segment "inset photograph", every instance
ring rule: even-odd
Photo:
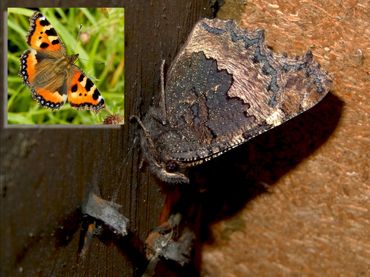
[[[8,8],[8,53],[7,57],[8,65],[8,71],[7,120],[6,125],[40,125],[44,124],[67,125],[94,125],[109,124],[118,125],[123,124],[124,106],[124,8],[39,8],[35,9],[15,8]]]

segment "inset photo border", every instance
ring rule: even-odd
[[[120,7],[109,8],[8,8],[6,36],[7,42],[7,76],[5,80],[7,87],[6,93],[4,127],[12,127],[49,125],[60,126],[66,125],[71,126],[112,124],[117,125],[123,124],[124,108],[124,8]]]

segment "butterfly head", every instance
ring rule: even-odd
[[[185,174],[186,169],[188,166],[186,163],[173,159],[166,149],[166,146],[168,142],[166,138],[171,135],[171,131],[167,125],[162,123],[161,120],[155,120],[156,116],[153,116],[153,110],[148,113],[143,122],[135,116],[135,118],[141,127],[141,132],[140,136],[141,140],[141,148],[146,161],[147,161],[151,171],[161,180],[167,183],[175,184],[184,183],[189,183],[189,179]]]
[[[172,159],[168,156],[163,153],[160,153],[160,150],[157,148],[153,148],[152,139],[151,137],[146,137],[145,135],[141,137],[141,141],[142,149],[145,149],[144,154],[145,158],[149,165],[151,171],[161,180],[167,183],[176,184],[185,183],[189,183],[189,178],[185,175],[185,171],[187,167],[185,163]]]
[[[75,62],[79,57],[79,54],[71,54],[73,55],[69,56],[69,61],[71,64]]]

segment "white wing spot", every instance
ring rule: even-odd
[[[280,125],[283,121],[285,115],[284,112],[279,109],[275,111],[270,115],[270,116],[266,118],[266,123],[271,125],[276,126]]]

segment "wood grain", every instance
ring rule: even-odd
[[[226,194],[215,182],[215,187],[207,198],[205,209],[213,225],[209,230],[208,242],[203,249],[203,276],[350,276],[367,276],[369,272],[369,231],[370,226],[369,209],[370,173],[369,155],[370,119],[369,68],[369,38],[368,1],[323,1],[319,0],[297,1],[273,1],[258,0],[247,1],[243,9],[239,9],[240,24],[248,29],[265,28],[266,43],[277,52],[301,56],[308,48],[312,49],[315,58],[333,77],[333,86],[330,94],[316,107],[284,126],[255,139],[243,149],[225,158],[223,165],[241,160],[241,168],[249,168],[250,173],[239,184],[234,176],[240,173],[233,164],[222,169],[231,171],[226,181],[229,185]],[[224,19],[235,13],[234,6],[236,1],[227,1],[218,15]],[[213,168],[216,173],[219,168]],[[219,176],[213,178],[218,181]]]
[[[0,251],[1,255],[0,276],[13,276],[21,273],[27,276],[130,276],[144,271],[143,242],[151,229],[156,226],[164,197],[157,182],[145,168],[139,170],[140,153],[137,146],[132,144],[137,134],[137,125],[127,124],[118,128],[4,128],[4,108],[2,104],[1,109],[1,206]],[[207,1],[163,1],[130,0],[124,1],[57,1],[52,5],[65,7],[84,6],[125,7],[125,70],[125,122],[129,122],[128,118],[132,114],[140,115],[145,113],[154,95],[159,92],[159,69],[162,58],[171,61],[196,21],[202,16],[209,15],[211,10]],[[104,199],[111,200],[118,191],[118,196],[115,201],[122,206],[121,212],[130,219],[130,236],[124,240],[108,236],[94,239],[85,260],[81,261],[77,256],[81,219],[79,208],[87,192],[97,185]],[[12,1],[11,6],[51,6],[49,1]],[[3,13],[10,1],[1,1],[1,22],[6,22]],[[2,99],[5,99],[4,81],[5,75],[1,74]],[[4,33],[2,29],[1,50],[4,54]],[[1,55],[1,64],[5,65],[4,55]]]

